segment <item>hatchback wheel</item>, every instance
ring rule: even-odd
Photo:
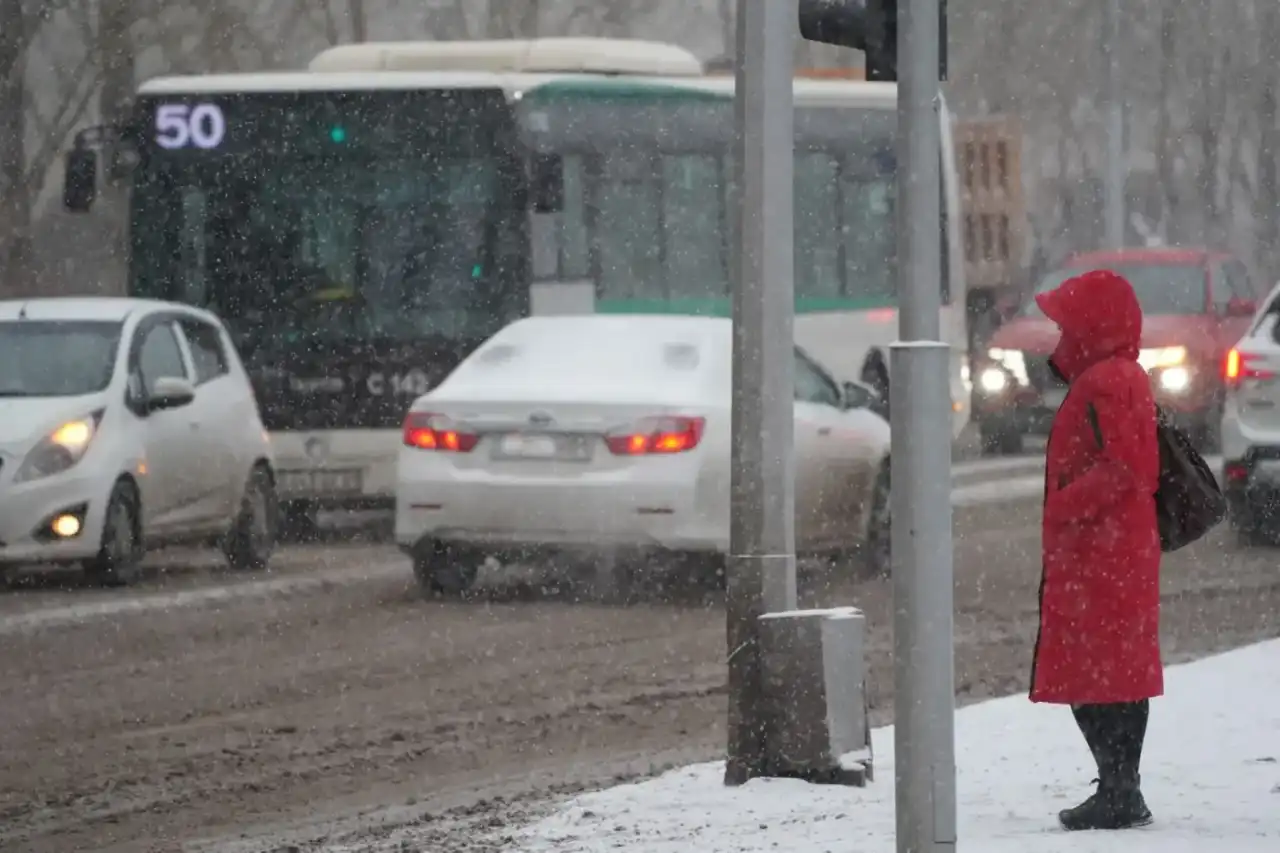
[[[260,570],[267,567],[276,545],[279,525],[279,506],[274,485],[268,472],[263,468],[255,467],[249,478],[242,500],[240,510],[224,543],[224,553],[231,567],[238,570]]]
[[[143,550],[139,527],[139,505],[136,489],[126,481],[120,481],[114,488],[109,499],[103,526],[101,543],[97,555],[84,563],[85,574],[94,582],[104,586],[122,586],[134,583],[140,578]]]

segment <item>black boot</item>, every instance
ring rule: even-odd
[[[1141,792],[1139,770],[1148,714],[1148,703],[1144,700],[1140,702],[1105,705],[1080,706],[1075,713],[1099,767],[1099,778],[1095,793],[1078,806],[1059,812],[1060,823],[1067,831],[1123,829],[1144,826],[1152,822],[1152,815]]]
[[[1059,813],[1059,822],[1066,831],[1117,830],[1141,827],[1152,823],[1153,818],[1139,787],[1135,785],[1118,785],[1099,780],[1096,792],[1076,807],[1063,810]]]
[[[1133,772],[1127,779],[1122,778],[1110,790],[1110,826],[1101,828],[1118,829],[1135,828],[1151,824],[1153,819],[1140,788],[1140,776]]]
[[[1105,708],[1097,705],[1083,705],[1073,707],[1073,714],[1098,768],[1099,778],[1092,781],[1097,787],[1092,795],[1075,807],[1059,812],[1059,822],[1067,831],[1093,829],[1102,821],[1105,808],[1102,780],[1112,775],[1107,756],[1107,744],[1104,730],[1107,719]]]
[[[1077,806],[1059,812],[1059,822],[1066,831],[1080,831],[1106,828],[1104,824],[1108,823],[1109,799],[1101,779],[1093,781],[1098,786],[1093,794]]]

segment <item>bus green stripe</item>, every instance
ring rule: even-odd
[[[638,82],[633,80],[620,81],[607,79],[599,80],[584,80],[564,79],[544,83],[530,88],[524,94],[524,100],[543,102],[592,100],[620,101],[639,100],[710,102],[726,103],[732,101],[729,96],[696,88],[663,83]]]
[[[649,299],[607,299],[596,302],[596,312],[604,314],[671,314],[709,316],[730,316],[732,303],[728,297],[704,297],[699,298]],[[881,308],[895,308],[895,300],[889,297],[878,296],[856,298],[834,297],[797,298],[795,309],[797,313],[865,311]]]

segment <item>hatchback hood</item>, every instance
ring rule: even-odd
[[[990,348],[1022,351],[1034,355],[1048,356],[1055,350],[1059,337],[1058,328],[1051,320],[1038,317],[1019,317],[1001,326],[991,337],[988,344]],[[1208,333],[1202,318],[1173,315],[1163,316],[1144,317],[1143,330],[1140,346],[1145,349],[1174,346],[1187,346],[1193,349],[1204,343]]]
[[[102,395],[96,394],[74,397],[40,398],[0,397],[0,449],[22,450],[52,431],[66,421],[85,417],[103,405]]]

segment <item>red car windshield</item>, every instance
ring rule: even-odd
[[[1105,267],[1130,280],[1145,315],[1186,315],[1204,313],[1206,306],[1206,275],[1203,267],[1194,265],[1143,265]],[[1036,287],[1035,294],[1051,291],[1073,276],[1089,271],[1092,267],[1073,267],[1048,273]],[[1034,298],[1028,298],[1021,311],[1023,316],[1042,316]]]

